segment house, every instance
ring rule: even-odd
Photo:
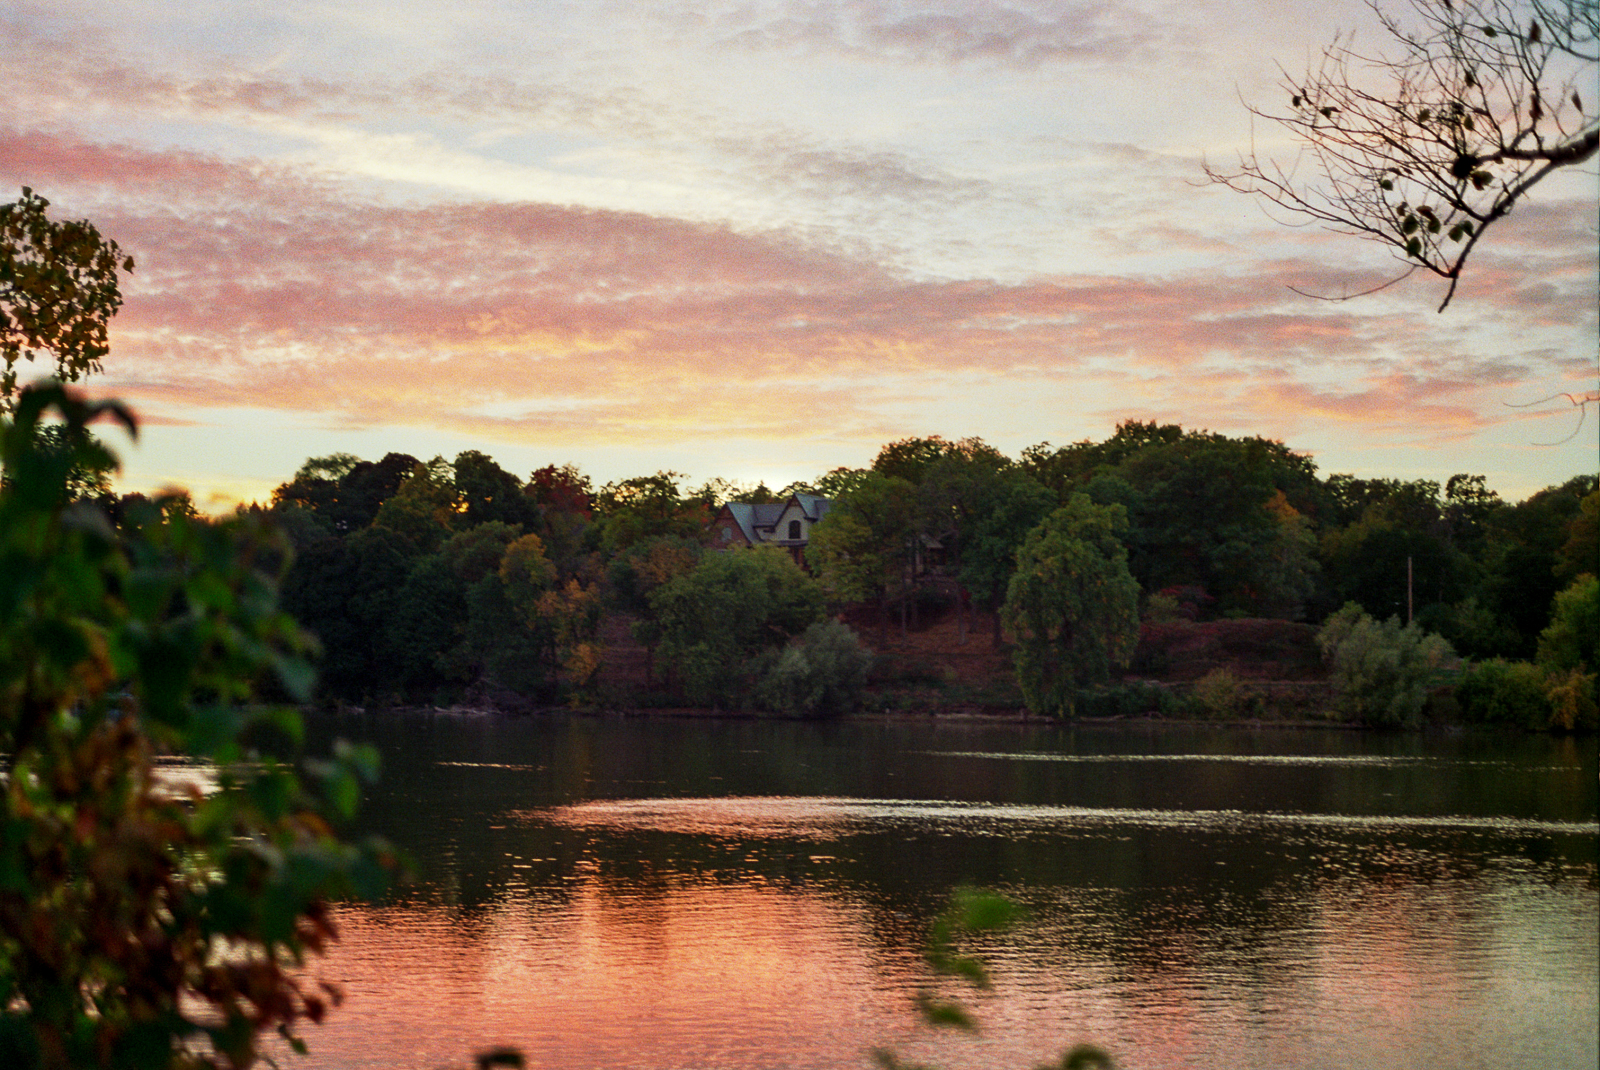
[[[714,549],[773,545],[785,548],[798,564],[804,565],[803,552],[809,541],[811,527],[826,516],[831,503],[829,499],[814,495],[797,493],[784,502],[758,504],[734,502],[725,503],[712,522],[710,546]]]

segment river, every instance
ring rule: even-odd
[[[1098,727],[901,720],[822,724],[753,720],[465,716],[416,713],[313,716],[310,737],[319,746],[336,734],[378,746],[385,774],[365,803],[363,823],[412,853],[416,878],[384,903],[341,907],[342,942],[313,972],[344,985],[346,1003],[307,1035],[312,1055],[288,1063],[309,1070],[466,1068],[474,1052],[500,1042],[522,1048],[534,1068],[869,1068],[874,1046],[953,1070],[1030,1070],[1080,1041],[1106,1048],[1124,1070],[1496,1067],[1593,1070],[1600,1055],[1600,876],[1597,872],[1597,774],[1594,738],[1469,734],[1436,735],[1135,725]],[[1026,908],[1021,925],[970,944],[994,974],[989,992],[942,983],[978,1015],[977,1034],[930,1031],[913,1012],[912,994],[932,980],[919,952],[929,923],[963,884],[997,889]]]

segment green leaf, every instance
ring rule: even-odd
[[[334,753],[336,758],[348,764],[361,779],[370,783],[378,780],[381,760],[378,750],[372,744],[352,744],[344,739],[335,740]]]
[[[1114,1064],[1108,1054],[1093,1045],[1079,1044],[1063,1055],[1061,1070],[1115,1070]]]
[[[1005,897],[991,892],[966,890],[957,894],[957,906],[960,911],[961,923],[965,929],[976,931],[1001,930],[1014,924],[1020,913],[1020,907]]]
[[[933,1026],[951,1027],[969,1031],[976,1031],[976,1023],[969,1012],[958,1002],[938,999],[923,994],[917,1001],[924,1020]]]
[[[330,798],[339,815],[347,820],[355,816],[360,800],[360,784],[357,778],[352,772],[345,770],[331,779],[328,785]]]

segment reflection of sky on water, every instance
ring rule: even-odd
[[[185,797],[195,793],[204,796],[214,794],[219,788],[218,770],[215,765],[209,762],[184,756],[157,756],[153,762],[153,780],[156,791],[174,797]]]
[[[1526,772],[1559,771],[1581,771],[1582,765],[1533,766],[1526,763],[1503,760],[1374,755],[1346,756],[1294,755],[1182,754],[1098,754],[938,751],[924,753],[930,756],[989,759],[1008,761],[1033,761],[1090,764],[1117,763],[1215,763],[1245,765],[1391,768],[1430,767],[1443,772],[1453,767],[1499,767]]]
[[[311,1037],[313,1058],[292,1064],[324,1070],[386,1070],[467,1065],[473,1052],[498,1042],[521,1045],[535,1067],[698,1067],[869,1066],[868,1046],[896,1042],[914,1035],[908,998],[915,954],[886,955],[861,936],[871,923],[860,906],[760,884],[686,884],[644,895],[588,875],[562,890],[516,887],[495,906],[462,914],[438,908],[360,908],[341,911],[342,943],[320,973],[351,980],[348,1003]]]
[[[471,1052],[491,1042],[515,1042],[541,1067],[863,1068],[872,1045],[890,1044],[904,1057],[959,1070],[1037,1066],[1077,1041],[1093,1040],[1115,1051],[1124,1070],[1380,1067],[1396,1070],[1467,1066],[1587,1067],[1595,1053],[1592,961],[1596,915],[1591,891],[1531,881],[1420,880],[1399,861],[1384,878],[1331,866],[1320,880],[1270,888],[1271,902],[1246,902],[1226,881],[1143,899],[1112,887],[1005,887],[1029,912],[1022,928],[971,945],[995,972],[994,992],[969,997],[985,1023],[978,1037],[930,1036],[915,1026],[908,998],[924,973],[916,957],[915,925],[824,880],[773,881],[753,872],[738,881],[685,868],[648,887],[618,879],[595,859],[553,883],[537,874],[511,879],[496,902],[468,909],[426,903],[342,910],[343,941],[318,973],[350,982],[350,1002],[313,1036],[308,1070],[464,1066]]]
[[[998,835],[1128,826],[1234,832],[1300,826],[1362,830],[1469,831],[1518,835],[1600,833],[1600,823],[1466,816],[1371,816],[1332,814],[1261,813],[1233,810],[1172,810],[1118,809],[902,800],[770,797],[642,799],[596,801],[515,815],[521,820],[579,827],[661,831],[707,836],[831,839],[847,832],[879,826],[910,825],[924,831],[948,825],[966,835]]]
[[[1584,1068],[1596,1065],[1600,928],[1592,763],[1559,740],[1503,765],[1510,747],[1466,741],[1319,734],[1218,737],[1252,750],[1295,749],[1305,754],[1216,754],[1200,734],[1031,736],[1017,753],[999,731],[914,736],[900,728],[534,720],[464,726],[417,723],[417,742],[396,743],[385,831],[425,862],[420,882],[387,906],[343,908],[344,941],[318,972],[347,982],[350,1001],[310,1036],[313,1054],[300,1070],[465,1067],[473,1051],[497,1040],[525,1046],[534,1066],[563,1070],[594,1067],[867,1070],[871,1045],[890,1044],[906,1059],[958,1070],[1037,1067],[1079,1040],[1113,1050],[1123,1070],[1497,1067]],[[909,1010],[926,924],[956,882],[995,886],[1026,907],[1025,925],[971,944],[994,971],[996,990],[974,1000],[986,1029],[976,1037],[924,1036]],[[1083,754],[1100,746],[1169,750],[1167,754]]]

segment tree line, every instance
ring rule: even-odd
[[[598,486],[573,466],[544,466],[524,479],[477,450],[427,461],[394,452],[374,462],[343,454],[310,459],[263,504],[248,508],[281,524],[295,549],[282,586],[284,605],[322,642],[320,697],[347,703],[449,702],[484,692],[539,702],[666,701],[817,711],[854,693],[870,657],[834,617],[844,607],[866,608],[884,632],[929,607],[982,612],[994,644],[1006,640],[1048,678],[1051,658],[1094,660],[1064,672],[1079,683],[1102,679],[1121,662],[1142,618],[1271,618],[1320,624],[1349,603],[1377,621],[1395,618],[1446,640],[1455,654],[1481,661],[1534,659],[1559,594],[1596,567],[1596,477],[1582,474],[1512,504],[1470,473],[1439,482],[1319,474],[1312,460],[1276,441],[1128,420],[1105,440],[1030,447],[1012,459],[979,439],[909,438],[884,445],[868,467],[836,469],[777,491],[716,480],[695,487],[670,470]],[[709,523],[725,502],[780,502],[797,491],[825,496],[832,508],[811,530],[802,568],[777,551],[738,554],[708,549]],[[605,621],[624,619],[651,654],[655,696],[599,695]]]

